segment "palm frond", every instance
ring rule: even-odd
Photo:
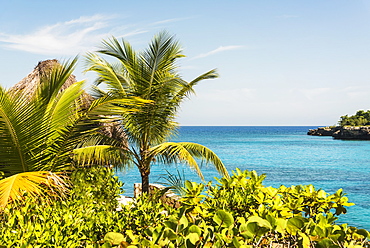
[[[21,200],[24,196],[25,193],[27,193],[29,197],[35,197],[49,195],[49,197],[56,197],[61,195],[61,193],[65,193],[68,189],[67,184],[63,177],[59,174],[54,173],[46,171],[37,171],[35,172],[27,172],[19,173],[10,177],[5,178],[0,181],[0,208],[5,207],[9,202]]]
[[[2,158],[2,163],[0,166],[7,176],[12,175],[16,173],[28,171],[30,166],[29,159],[30,159],[29,152],[32,153],[34,150],[29,148],[39,147],[40,143],[43,138],[42,133],[46,134],[45,129],[42,128],[42,123],[43,119],[42,113],[35,113],[35,107],[29,103],[28,99],[20,93],[11,94],[0,87],[0,155]],[[39,129],[42,132],[29,135],[34,132],[32,129],[37,126],[41,126]]]
[[[47,109],[45,114],[47,114],[50,121],[50,128],[53,129],[54,133],[57,134],[60,129],[64,129],[66,128],[77,119],[79,118],[79,112],[82,106],[81,100],[80,96],[84,93],[83,86],[85,81],[81,81],[73,84],[56,96],[53,102],[48,105]]]
[[[74,156],[73,157],[78,164],[82,166],[102,165],[116,167],[122,169],[126,169],[131,167],[132,155],[130,151],[126,149],[123,149],[119,147],[115,147],[108,145],[96,145],[94,146],[85,146],[81,148],[74,149],[73,152]]]
[[[229,174],[226,168],[220,158],[210,149],[205,146],[196,143],[188,142],[180,142],[179,144],[189,151],[190,154],[196,158],[200,159],[206,163],[206,164],[210,164],[214,165],[217,171],[223,176],[229,178]]]
[[[177,195],[181,196],[185,196],[186,195],[185,184],[186,180],[184,172],[184,169],[181,174],[179,170],[177,170],[177,174],[173,174],[171,173],[167,170],[165,170],[167,172],[158,179],[163,179],[167,182],[159,182],[159,183],[164,185],[171,189],[171,191],[174,191]]]
[[[36,88],[36,93],[33,99],[41,104],[47,104],[55,98],[59,94],[68,78],[70,77],[74,69],[77,62],[77,56],[73,60],[64,62],[63,64],[55,64],[51,71],[47,73],[42,75],[40,79],[40,83],[37,89]]]
[[[151,101],[142,99],[138,97],[128,97],[122,98],[115,95],[107,94],[93,101],[87,111],[88,115],[90,119],[94,116],[100,116],[110,117],[116,119],[123,115],[130,113],[137,113],[140,109],[141,106],[147,104],[151,104]]]
[[[153,76],[156,71],[162,72],[160,71],[168,71],[170,72],[176,68],[175,59],[185,56],[181,54],[182,49],[178,41],[176,41],[174,36],[169,35],[169,32],[163,31],[156,35],[155,35],[148,47],[142,54],[146,65],[150,68]]]
[[[204,179],[196,159],[199,159],[207,164],[213,164],[219,173],[227,178],[229,176],[228,172],[220,159],[213,151],[206,147],[202,145],[194,143],[186,142],[181,142],[177,143],[173,142],[166,142],[154,147],[150,149],[150,156],[157,157],[159,161],[166,163],[171,163],[184,162],[196,171],[199,176]]]
[[[125,77],[118,69],[118,68],[113,66],[105,60],[97,55],[92,53],[88,53],[86,57],[86,63],[85,67],[86,67],[85,71],[95,71],[98,75],[96,82],[97,85],[104,83],[107,85],[107,90],[113,91],[117,94],[121,95],[122,97],[127,94],[126,89],[129,82]]]
[[[200,178],[204,181],[204,178],[198,165],[194,157],[186,148],[179,143],[171,142],[166,142],[161,144],[160,144],[150,149],[149,157],[156,157],[158,160],[167,164],[172,163],[177,163],[181,162],[185,163],[191,168],[195,170]]]
[[[195,93],[193,87],[199,83],[200,81],[208,79],[213,79],[218,78],[219,75],[218,74],[216,69],[211,70],[199,76],[190,82],[185,84],[179,92],[178,91],[176,95],[174,98],[175,101],[177,101],[181,100],[189,95],[189,93]]]
[[[108,40],[103,40],[103,43],[101,49],[97,52],[101,53],[115,57],[123,63],[127,64],[131,64],[133,62],[132,59],[136,57],[136,54],[134,50],[131,45],[127,42],[123,40],[121,45],[119,41],[114,37],[113,37]]]

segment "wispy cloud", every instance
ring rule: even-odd
[[[96,45],[100,43],[103,38],[106,38],[114,34],[114,30],[123,29],[122,27],[112,27],[109,21],[117,16],[94,15],[92,16],[83,16],[79,18],[43,27],[33,32],[26,34],[12,34],[0,33],[0,45],[7,47],[11,49],[20,50],[38,54],[53,55],[73,55],[84,52],[88,50],[93,50]],[[133,31],[128,31],[120,37],[135,35],[146,31],[143,30],[138,29]]]
[[[153,26],[165,24],[176,22],[177,22],[185,20],[191,19],[194,17],[185,17],[181,18],[177,18],[167,19],[151,23],[150,25]]]
[[[206,53],[200,54],[192,58],[193,59],[197,59],[206,57],[222,52],[230,50],[235,50],[243,48],[243,46],[231,45],[233,46],[222,46],[218,47],[218,48]]]
[[[296,15],[281,15],[279,16],[276,17],[280,19],[286,19],[297,18],[300,16]]]

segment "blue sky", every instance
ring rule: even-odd
[[[181,125],[334,125],[341,115],[354,114],[357,109],[370,109],[370,1],[345,0],[298,1],[294,0],[248,1],[192,1],[72,1],[68,0],[38,1],[2,1],[0,12],[0,84],[8,88],[19,81],[30,72],[39,61],[53,58],[68,59],[80,54],[80,61],[75,73],[79,81],[85,79],[91,82],[94,78],[93,74],[82,74],[84,52],[96,50],[102,40],[114,36],[126,39],[138,50],[146,46],[154,34],[164,29],[175,35],[184,47],[184,53],[187,57],[181,60],[181,73],[187,81],[202,73],[215,68],[219,70],[220,78],[203,82],[196,87],[197,94],[184,104],[178,119]]]

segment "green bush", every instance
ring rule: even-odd
[[[9,247],[174,247],[270,247],[274,244],[289,247],[369,247],[367,230],[349,227],[345,224],[336,224],[338,217],[346,212],[346,207],[352,205],[340,190],[333,194],[329,194],[322,190],[317,190],[311,185],[273,188],[263,186],[264,175],[259,175],[253,171],[235,171],[230,179],[222,178],[214,186],[211,182],[206,185],[187,181],[184,189],[185,195],[181,198],[179,209],[162,203],[160,193],[149,196],[144,194],[131,205],[122,207],[122,211],[116,211],[117,197],[120,192],[120,185],[109,169],[105,168],[98,169],[94,168],[87,171],[78,171],[73,174],[72,180],[75,184],[67,199],[49,204],[30,200],[22,205],[8,207],[1,215],[0,229],[3,234],[0,238],[0,244]]]
[[[36,199],[29,199],[20,205],[9,205],[0,216],[0,228],[2,235],[0,235],[0,245],[4,245],[7,247],[85,247],[86,245],[95,243],[102,239],[108,230],[121,231],[114,228],[118,219],[115,209],[117,206],[117,197],[121,190],[122,185],[114,175],[112,170],[102,167],[98,168],[80,169],[72,173],[71,178],[73,185],[67,198],[49,203]]]

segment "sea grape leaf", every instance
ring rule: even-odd
[[[367,238],[369,236],[369,232],[367,230],[363,229],[358,229],[356,232],[356,233],[361,235],[365,238]]]
[[[324,236],[325,238],[325,232],[324,231],[320,226],[316,226],[315,229],[314,228],[316,234],[323,238]]]
[[[123,240],[120,244],[119,248],[126,248],[130,247],[130,244],[128,242],[124,241]]]
[[[189,233],[197,233],[200,237],[201,233],[201,230],[198,226],[194,225],[193,225],[189,227]]]
[[[318,242],[319,247],[326,248],[330,248],[333,244],[333,243],[330,239],[326,238]]]
[[[214,221],[219,225],[223,227],[227,227],[227,228],[231,226],[234,222],[234,220],[233,216],[229,213],[223,210],[218,210],[213,218]]]
[[[319,190],[318,193],[318,198],[326,198],[327,197],[327,193],[323,190]]]
[[[302,239],[302,247],[305,248],[309,248],[310,246],[310,238],[305,234],[301,232],[299,232],[299,235]]]
[[[191,233],[187,235],[187,237],[192,244],[195,245],[196,243],[199,239],[199,235],[196,233]]]
[[[179,225],[183,225],[185,227],[189,226],[188,225],[188,220],[184,214],[180,219],[179,221]]]
[[[287,220],[285,219],[278,218],[280,219],[276,219],[276,226],[275,230],[280,233],[283,234],[285,233],[287,224]]]
[[[177,235],[172,229],[168,228],[166,228],[164,232],[164,238],[168,238],[170,240],[176,240],[177,236]]]
[[[109,242],[109,241],[106,242],[100,247],[105,248],[112,248],[112,244],[110,243]]]
[[[261,218],[262,217],[257,216],[253,216],[249,218],[248,219],[248,223],[255,222],[260,227],[264,227],[270,229],[272,229],[272,227],[270,223],[266,220]]]
[[[165,221],[164,224],[165,226],[172,229],[172,230],[176,230],[177,226],[177,223],[171,220],[167,220],[169,221]]]
[[[123,241],[125,241],[125,239],[123,235],[124,234],[113,232],[108,232],[104,237],[103,241],[108,242],[113,245],[118,245]]]
[[[304,224],[304,222],[300,219],[296,217],[292,217],[294,218],[289,219],[287,223],[287,230],[290,234],[295,235],[296,235],[299,230],[303,228]]]
[[[248,239],[253,237],[254,236],[255,236],[257,229],[258,228],[257,223],[250,223],[246,224],[242,224],[239,228],[240,233],[244,238]]]

